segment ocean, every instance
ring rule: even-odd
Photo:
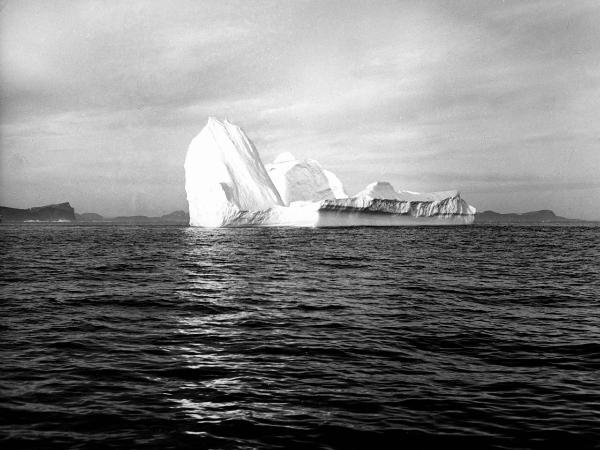
[[[4,448],[411,448],[460,446],[483,448],[591,448],[600,444],[600,226],[504,226],[297,229],[279,228],[202,229],[173,226],[39,224],[0,225],[1,284],[0,321],[0,446]]]

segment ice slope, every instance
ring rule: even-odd
[[[336,175],[327,169],[323,169],[324,173],[328,180],[329,185],[336,199],[347,198],[348,196],[345,191],[344,187],[341,181]]]
[[[212,227],[226,226],[242,211],[256,211],[265,210],[277,205],[282,205],[282,200],[265,169],[256,149],[243,130],[227,121],[222,122],[211,117],[204,128],[190,143],[185,160],[185,186],[189,205],[190,225]]]
[[[360,220],[360,225],[369,224],[368,215],[390,216],[386,218],[380,217],[375,223],[383,225],[393,225],[397,222],[409,224],[468,224],[473,223],[476,210],[465,202],[456,191],[450,191],[455,194],[445,197],[440,196],[436,199],[423,201],[376,198],[366,198],[358,196],[347,199],[340,199],[333,201],[326,200],[320,203],[320,211],[322,216],[328,215],[330,221],[333,216],[339,220],[349,215]],[[413,193],[413,195],[433,196],[441,193],[425,194],[419,194]]]
[[[460,195],[458,191],[454,190],[426,193],[421,193],[409,191],[396,191],[394,187],[388,182],[377,181],[368,185],[364,190],[358,193],[355,197],[366,200],[379,199],[384,199],[406,201],[431,202],[436,201],[440,201],[448,198],[452,198]]]
[[[302,226],[306,227],[345,226],[452,225],[473,223],[475,210],[462,199],[458,191],[450,191],[421,194],[409,191],[397,191],[387,182],[374,182],[353,197],[347,198],[341,181],[332,173],[324,169],[314,160],[299,161],[288,153],[281,155],[266,170],[255,147],[240,128],[228,122],[210,118],[202,131],[191,142],[185,160],[186,189],[192,226],[216,227],[225,226]]]
[[[311,159],[303,160],[298,160],[291,153],[287,152],[279,155],[273,163],[265,165],[268,173],[279,193],[283,202],[287,206],[294,202],[301,201],[318,201],[327,199],[346,198],[347,196],[340,180],[332,173],[326,170],[316,161]]]
[[[476,210],[462,199],[459,192],[455,190],[427,193],[420,193],[408,191],[396,191],[389,182],[376,182],[369,185],[355,196],[349,199],[332,202],[323,202],[322,210],[336,211],[347,210],[367,212],[378,212],[383,213],[409,215],[413,217],[436,217],[449,218],[453,216],[462,216],[468,223],[472,223]]]

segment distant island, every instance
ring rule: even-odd
[[[164,224],[185,225],[189,225],[189,216],[187,212],[179,210],[159,217],[153,217],[141,215],[131,216],[119,216],[111,218],[105,218],[98,214],[93,213],[75,214],[77,222],[102,222],[128,224]]]
[[[46,221],[72,221],[76,220],[76,216],[74,210],[68,202],[56,204],[34,207],[27,209],[22,209],[0,206],[0,219],[4,222]]]
[[[555,223],[586,223],[593,222],[577,219],[571,219],[555,215],[555,213],[551,210],[542,210],[518,214],[516,213],[499,213],[489,210],[487,211],[476,213],[474,223],[479,224],[525,224],[546,223],[550,224]]]
[[[157,217],[140,215],[130,216],[121,216],[110,218],[106,218],[96,213],[87,213],[77,214],[69,202],[22,209],[0,206],[0,221],[5,222],[66,222],[128,224],[156,224],[189,225],[189,214],[181,210]],[[558,216],[551,210],[544,210],[522,213],[500,213],[489,210],[482,212],[476,212],[474,224],[560,224],[597,223],[594,221],[589,221]]]

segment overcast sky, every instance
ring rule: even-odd
[[[549,209],[570,217],[600,219],[600,1],[587,1],[297,1],[2,1],[0,21],[1,131],[0,205],[22,207],[69,201],[77,212],[97,212],[106,216],[126,214],[158,215],[186,208],[183,163],[189,141],[202,129],[209,115],[226,118],[245,129],[266,163],[285,150],[301,158],[314,158],[338,175],[352,194],[374,180],[390,181],[396,188],[417,191],[459,189],[467,201],[479,209],[505,212]]]

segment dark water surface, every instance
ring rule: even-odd
[[[236,229],[208,230],[177,227],[36,225],[0,226],[1,283],[0,324],[0,447],[55,448],[366,448],[464,445],[505,448],[567,446],[573,449],[597,446],[600,437],[600,227],[501,227],[305,229]]]

